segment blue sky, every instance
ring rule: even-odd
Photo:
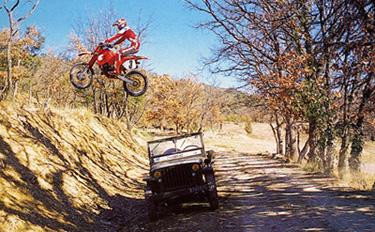
[[[181,78],[185,77],[192,72],[198,74],[202,77],[202,81],[209,83],[213,79],[217,79],[220,85],[224,87],[234,87],[237,85],[234,80],[227,77],[210,75],[207,71],[201,72],[202,64],[202,57],[209,57],[214,46],[217,41],[214,35],[208,31],[195,29],[194,24],[205,20],[207,16],[195,11],[191,11],[182,0],[79,0],[41,0],[33,14],[23,22],[21,26],[25,26],[34,24],[41,28],[43,34],[46,38],[45,48],[52,48],[56,50],[63,49],[68,46],[70,40],[66,37],[73,31],[73,26],[80,17],[85,17],[87,12],[93,12],[108,9],[111,3],[116,10],[117,15],[126,19],[130,27],[136,24],[141,12],[145,21],[152,15],[153,20],[152,25],[147,34],[147,38],[148,43],[142,46],[139,54],[150,58],[148,67],[154,72],[161,74],[170,74],[176,78]],[[6,13],[3,8],[0,12],[0,24],[1,28],[8,27],[8,21]],[[22,9],[30,9],[23,3],[27,1],[21,1],[22,3],[16,11],[16,16],[22,16]],[[9,5],[14,2],[9,1]]]

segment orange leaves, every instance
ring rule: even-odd
[[[12,76],[14,80],[19,80],[28,73],[28,70],[25,68],[21,66],[15,66],[14,68],[13,66],[13,71]]]
[[[208,114],[206,109],[204,109],[204,105],[206,99],[203,85],[199,83],[199,77],[195,75],[191,75],[187,78],[183,78],[178,80],[174,80],[168,75],[163,75],[161,76],[155,76],[152,81],[152,92],[150,101],[150,105],[146,113],[146,117],[148,121],[152,121],[156,125],[164,123],[163,127],[174,127],[179,132],[183,129],[190,131],[192,130],[194,125],[197,125],[204,116],[203,114]],[[213,106],[208,109],[212,117],[218,117],[221,115],[219,106],[218,108]]]
[[[44,42],[44,38],[38,30],[36,26],[32,25],[32,26],[26,28],[26,30],[23,34],[17,33],[12,39],[12,43],[10,49],[11,53],[12,65],[12,79],[16,81],[29,74],[29,71],[25,64],[41,47],[42,43]],[[0,76],[4,79],[5,71],[7,69],[8,63],[6,59],[9,39],[9,29],[3,29],[0,33],[0,69],[1,73]]]
[[[288,115],[292,113],[290,106],[297,101],[298,93],[302,91],[305,86],[305,78],[311,75],[312,71],[308,65],[309,63],[309,56],[304,55],[300,55],[293,51],[277,57],[277,61],[273,64],[271,69],[268,69],[268,72],[260,74],[259,77],[252,82],[256,87],[260,95],[264,96],[267,103],[271,109],[275,109],[282,110],[284,114]]]
[[[342,92],[336,91],[333,92],[333,93],[335,97],[340,98],[344,97],[343,96]]]
[[[12,42],[12,56],[15,57],[19,57],[24,59],[34,54],[32,53],[36,50],[40,49],[43,42],[44,42],[44,38],[38,30],[38,28],[34,25],[31,26],[26,28],[26,31],[22,34],[18,33],[13,37]],[[9,38],[9,29],[3,29],[0,33],[0,48],[1,52],[5,52],[7,42]]]
[[[88,48],[87,47],[83,45],[82,41],[83,40],[79,37],[74,33],[71,33],[68,37],[71,41],[71,42],[69,45],[69,50],[72,51],[76,51],[78,55],[78,53],[88,52]],[[88,62],[88,56],[84,56],[77,58],[81,61]]]

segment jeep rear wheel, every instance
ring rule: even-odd
[[[210,208],[214,210],[218,209],[219,206],[218,197],[215,180],[214,174],[207,174],[206,176],[206,180],[209,186],[208,196],[208,200],[210,205]]]

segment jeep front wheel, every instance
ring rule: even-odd
[[[150,220],[154,220],[157,219],[158,215],[158,203],[150,199],[150,195],[152,194],[152,191],[150,187],[148,185],[145,190],[145,195],[146,205],[148,213]]]
[[[158,217],[157,207],[157,203],[149,199],[146,199],[146,203],[148,210],[148,215],[151,221],[152,220],[156,220]]]
[[[210,206],[210,208],[214,210],[218,209],[219,206],[218,197],[215,180],[214,174],[209,174],[207,175],[206,176],[206,180],[208,184],[209,189],[208,192],[208,199]]]

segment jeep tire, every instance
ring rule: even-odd
[[[152,220],[156,220],[158,217],[158,203],[150,199],[149,194],[150,191],[151,193],[151,189],[148,185],[145,190],[145,196],[146,204],[148,215],[151,221]]]
[[[152,221],[157,219],[158,217],[157,206],[157,202],[155,202],[147,198],[146,199],[146,204],[148,211],[148,215],[150,219],[151,221],[152,219]]]
[[[209,186],[208,195],[208,199],[210,206],[211,209],[214,210],[218,209],[219,204],[218,200],[218,196],[216,187],[215,178],[213,173],[211,173],[206,175],[206,182],[207,182]]]

